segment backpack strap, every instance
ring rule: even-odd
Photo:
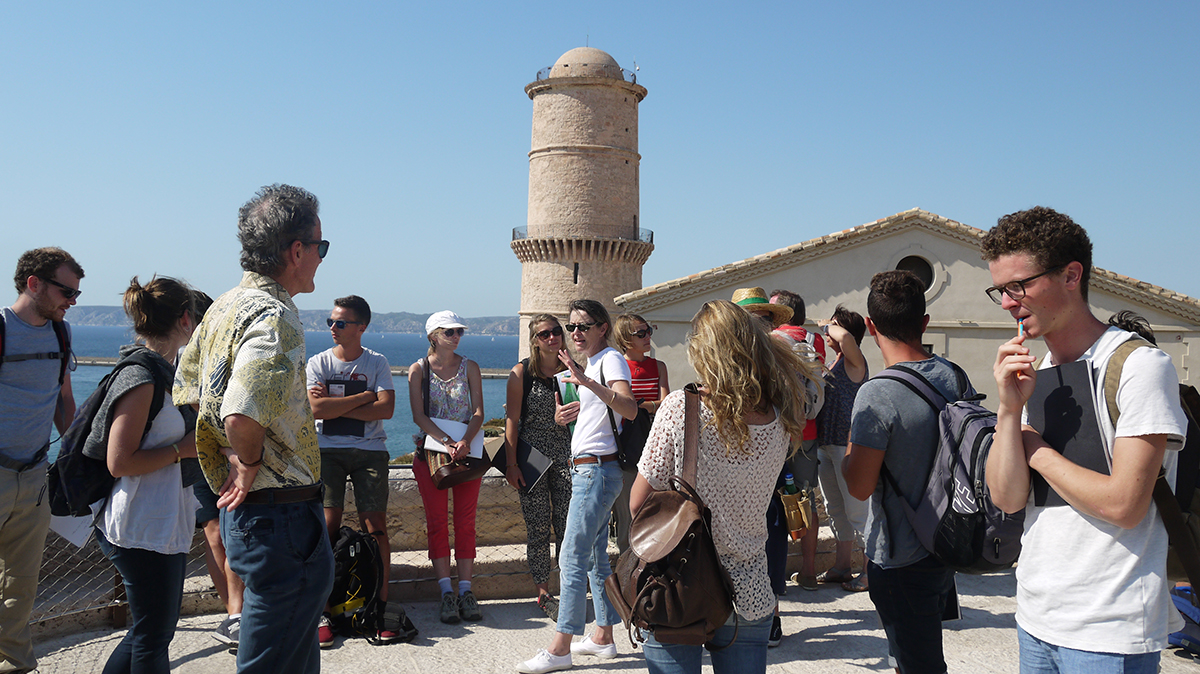
[[[523,368],[523,375],[522,408],[519,422],[522,426],[527,415],[528,404],[528,397],[532,389],[533,377],[530,368],[531,358],[526,358],[521,361]]]
[[[699,389],[695,383],[689,383],[685,388],[684,439],[684,450],[682,479],[694,488],[698,470],[699,398]]]
[[[60,360],[60,369],[58,381],[60,387],[63,384],[68,367],[72,357],[69,335],[64,325],[57,321],[50,321],[60,349],[54,352],[27,354],[4,355],[6,322],[1,311],[0,313],[0,364],[8,362],[19,362],[31,360]]]
[[[620,432],[617,426],[612,408],[606,404],[606,408],[607,414],[617,450],[618,455],[623,459],[624,453],[624,449],[621,442]],[[606,386],[606,382],[602,363],[601,365],[600,378],[602,386]]]
[[[1139,336],[1134,335],[1118,346],[1109,359],[1104,380],[1104,395],[1108,410],[1110,420],[1115,430],[1120,413],[1117,403],[1117,394],[1124,365],[1129,356],[1136,350],[1143,347],[1158,348]]]
[[[430,387],[430,366],[428,356],[424,356],[420,361],[423,372],[421,386],[423,401],[423,410],[426,417],[429,417],[430,401],[429,403]]]
[[[938,414],[950,401],[928,381],[925,377],[915,370],[906,366],[897,364],[887,368],[873,377],[873,379],[888,379],[900,382],[924,400]]]

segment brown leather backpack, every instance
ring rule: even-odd
[[[632,520],[629,533],[630,546],[618,560],[613,574],[607,578],[604,588],[630,633],[631,644],[636,636],[633,627],[649,630],[660,643],[699,645],[707,644],[733,611],[733,583],[718,557],[711,533],[711,514],[694,488],[698,457],[699,394],[694,383],[685,388],[684,449],[683,474],[670,477],[668,489],[651,492]]]

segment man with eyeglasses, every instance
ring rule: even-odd
[[[323,241],[318,199],[304,189],[278,184],[263,188],[239,210],[238,229],[244,273],[240,284],[214,301],[181,356],[172,396],[176,403],[197,405],[196,449],[208,484],[219,496],[221,532],[230,566],[245,583],[237,656],[239,672],[320,672],[317,624],[333,582],[333,559],[322,510],[321,462],[313,416],[305,384],[305,337],[293,296],[315,290],[314,275],[330,245]]]
[[[371,320],[371,310],[365,299],[352,295],[334,299],[334,307],[327,321],[335,346],[312,357],[307,364],[308,397],[315,417],[321,456],[321,472],[326,489],[324,499],[324,516],[331,541],[336,541],[342,524],[347,478],[352,479],[361,528],[377,538],[383,570],[383,582],[378,599],[386,603],[391,562],[386,522],[388,491],[388,455],[383,421],[393,417],[395,398],[394,386],[389,363],[385,356],[362,346],[362,337]],[[334,637],[329,617],[322,616],[317,636],[321,647],[333,646]],[[380,643],[392,643],[402,639],[402,633],[381,629],[376,635]]]
[[[986,293],[1019,323],[1018,334],[999,348],[994,370],[999,392],[998,419],[985,473],[994,503],[1008,513],[1026,509],[1021,561],[1017,569],[1017,618],[1021,673],[1114,671],[1155,673],[1169,633],[1183,627],[1170,599],[1166,571],[1167,534],[1151,495],[1160,468],[1173,473],[1187,425],[1179,403],[1177,374],[1169,356],[1156,348],[1139,348],[1129,355],[1122,369],[1117,397],[1120,413],[1115,427],[1109,416],[1104,393],[1105,374],[1113,352],[1133,334],[1097,320],[1088,303],[1088,283],[1092,267],[1092,245],[1085,231],[1067,216],[1042,206],[1003,216],[981,241],[982,256],[988,263],[994,285]],[[1040,369],[1078,361],[1089,362],[1096,384],[1092,394],[1100,426],[1097,453],[1109,467],[1109,475],[1080,466],[1052,449],[1028,423],[1027,405],[1038,377],[1027,340],[1041,337],[1049,351]],[[1050,489],[1030,489],[1041,476]]]
[[[60,248],[40,248],[25,252],[18,260],[14,281],[18,298],[0,314],[0,462],[0,601],[0,672],[30,672],[36,667],[28,621],[33,607],[42,556],[51,510],[45,495],[47,480],[47,455],[52,423],[61,434],[70,425],[75,409],[70,380],[70,330],[63,317],[81,292],[77,289],[85,272],[70,254]]]

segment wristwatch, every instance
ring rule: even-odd
[[[440,442],[444,445],[448,446],[454,443],[453,442],[453,441],[449,435],[445,435]]]

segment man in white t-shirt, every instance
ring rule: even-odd
[[[353,481],[361,527],[377,537],[385,578],[378,598],[386,602],[390,569],[390,549],[386,525],[388,489],[388,455],[383,420],[393,417],[395,398],[394,387],[389,363],[383,355],[362,346],[362,336],[369,324],[371,315],[368,303],[361,297],[352,295],[336,299],[327,323],[335,346],[312,357],[307,364],[308,397],[313,410],[321,455],[321,474],[325,484],[324,513],[331,541],[337,540],[342,521],[347,477]],[[325,647],[333,645],[332,630],[323,617],[319,630],[319,645]],[[402,634],[382,630],[377,636],[386,643],[401,640]]]
[[[1153,485],[1162,466],[1172,473],[1187,425],[1179,404],[1177,373],[1168,355],[1155,348],[1137,348],[1124,363],[1117,395],[1119,418],[1114,428],[1104,397],[1104,376],[1114,350],[1132,334],[1101,322],[1091,312],[1086,295],[1092,266],[1091,243],[1085,231],[1068,217],[1042,206],[1004,216],[980,244],[994,284],[986,293],[1019,322],[1018,335],[1000,347],[994,369],[999,391],[998,421],[986,473],[993,501],[1007,513],[1026,508],[1022,553],[1017,572],[1017,620],[1022,674],[1049,672],[1155,672],[1169,633],[1183,626],[1169,598],[1166,571],[1167,534],[1152,499]],[[1035,358],[1025,344],[1028,338],[1042,338],[1049,351],[1040,368],[1080,361],[1090,362],[1097,384],[1093,393],[1102,446],[1094,449],[1110,474],[1090,470],[1055,452],[1029,424],[1025,406],[1036,386]],[[1041,478],[1058,498],[1045,499],[1046,490],[1030,488]]]

